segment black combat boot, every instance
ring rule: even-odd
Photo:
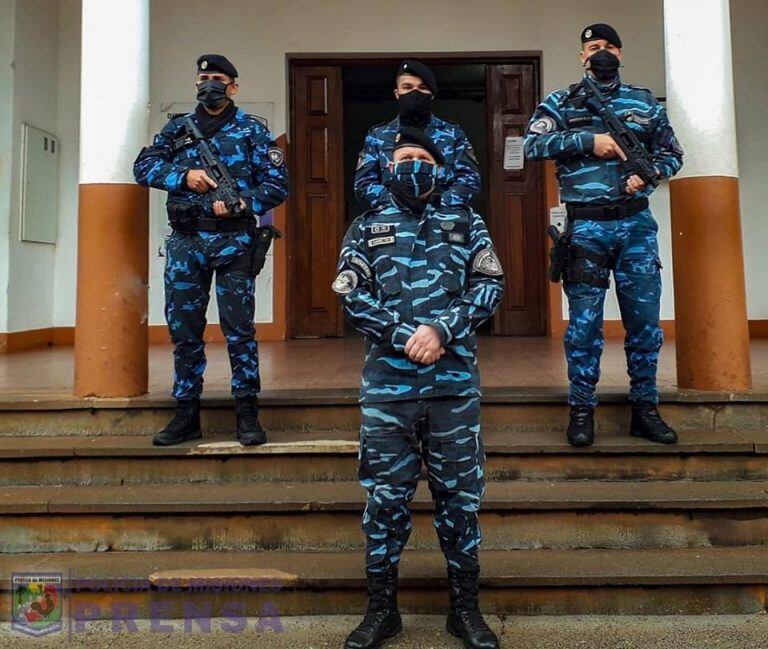
[[[461,639],[466,647],[472,649],[498,649],[499,645],[498,638],[485,622],[479,610],[478,593],[478,584],[479,568],[472,572],[456,570],[449,567],[448,572],[450,583],[450,600],[451,610],[447,620],[446,628],[449,633]]]
[[[258,405],[257,398],[255,397],[240,398],[236,399],[237,437],[242,446],[259,445],[266,443],[266,432],[261,425],[258,419]]]
[[[632,436],[645,438],[653,442],[664,444],[672,444],[676,443],[678,439],[674,430],[663,421],[655,404],[649,401],[632,402],[632,415],[630,432]]]
[[[588,406],[576,405],[572,405],[570,409],[570,420],[567,431],[567,437],[570,444],[574,446],[589,446],[593,444],[595,435],[594,428],[594,409]]]
[[[177,401],[174,417],[164,429],[154,436],[152,441],[155,446],[169,446],[202,437],[200,422],[200,399],[191,400],[181,400]]]
[[[382,646],[385,641],[398,635],[402,630],[402,622],[397,605],[397,570],[392,570],[380,575],[368,575],[368,605],[366,613],[361,623],[347,638],[344,645],[344,649],[376,649]]]

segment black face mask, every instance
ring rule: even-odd
[[[226,89],[229,84],[216,80],[208,79],[199,83],[196,98],[203,106],[213,109],[220,107],[223,101],[227,100]]]
[[[613,81],[617,76],[620,65],[620,61],[616,55],[605,49],[600,49],[588,59],[589,69],[594,75],[597,80],[601,82],[606,83]]]
[[[413,90],[399,96],[399,116],[401,125],[423,128],[428,125],[431,117],[431,109],[432,95],[421,92],[418,90]]]

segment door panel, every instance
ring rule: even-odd
[[[334,277],[343,228],[343,146],[341,69],[336,66],[297,66],[292,69],[293,125],[293,197],[291,287],[292,336],[297,337],[341,336],[343,332],[343,323],[337,299],[330,287]]]
[[[510,65],[494,64],[487,66],[488,149],[490,161],[488,179],[490,196],[488,224],[505,271],[506,287],[504,301],[493,321],[493,334],[503,335],[534,336],[546,334],[546,270],[542,193],[542,165],[526,162],[522,170],[505,171],[503,167],[505,138],[509,136],[522,136],[531,115],[535,109],[537,93],[536,70],[533,62]]]

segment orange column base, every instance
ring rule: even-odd
[[[681,178],[670,183],[673,243],[676,338],[678,385],[683,388],[719,391],[742,391],[751,389],[751,376],[749,332],[746,304],[744,266],[739,207],[738,178],[718,177]]]
[[[75,339],[75,391],[78,396],[124,397],[142,394],[148,390],[148,335],[147,331],[148,309],[148,190],[133,184],[91,184],[80,186],[79,205],[77,313]]]

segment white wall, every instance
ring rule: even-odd
[[[59,0],[58,74],[57,82],[58,92],[58,107],[57,130],[61,145],[60,166],[58,239],[55,258],[53,320],[53,326],[73,326],[75,321],[77,240],[79,145],[81,0]]]
[[[53,279],[55,245],[19,241],[21,131],[23,122],[54,134],[57,130],[57,62],[58,40],[58,0],[25,0],[16,2],[15,17],[13,119],[13,163],[11,183],[11,204],[8,242],[9,246],[8,303],[7,331],[13,331],[51,327],[53,319]],[[55,203],[50,209],[57,210]]]
[[[741,213],[747,275],[747,299],[749,318],[763,319],[768,318],[768,221],[765,216],[768,202],[768,132],[765,117],[768,106],[768,40],[765,35],[768,24],[768,0],[731,0],[732,39],[740,185]]]
[[[7,100],[0,102],[0,332],[8,331],[8,283],[9,261],[9,243],[8,238],[11,207],[11,184],[13,129],[13,102],[8,100],[12,96],[14,80],[13,67],[13,58],[15,27],[15,0],[0,0],[0,14],[4,19],[0,24],[0,87],[6,89],[2,95]]]
[[[214,5],[206,0],[151,0],[151,91],[154,124],[170,103],[193,101],[194,62],[200,53],[220,51],[230,56],[241,72],[241,102],[271,105],[274,115],[272,130],[278,135],[285,132],[287,121],[286,52],[543,51],[543,91],[573,83],[581,74],[578,58],[580,28],[592,21],[612,22],[622,36],[627,64],[623,72],[625,80],[650,87],[656,95],[664,95],[662,0],[647,1],[640,11],[635,0],[598,4],[560,0],[426,0],[421,3],[398,0],[218,0]],[[0,35],[0,87],[16,89],[13,103],[0,103],[0,332],[75,324],[80,0],[0,0],[1,21]],[[762,32],[768,21],[766,0],[732,0],[733,36],[743,222],[748,273],[748,295],[750,318],[768,318],[768,263],[763,252],[768,244],[768,224],[762,216],[768,196],[765,128],[761,120],[768,92],[764,62],[768,51]],[[20,122],[26,120],[61,137],[61,179],[59,203],[59,239],[56,247],[18,241],[17,177],[8,183],[9,141],[17,156]],[[156,254],[165,219],[157,195],[153,197],[149,322],[162,325],[162,260]],[[651,201],[660,226],[660,239],[665,268],[662,317],[673,318],[668,193],[662,186]],[[609,299],[607,318],[619,317],[614,298]],[[12,52],[15,63],[15,87],[13,67],[8,64]]]

